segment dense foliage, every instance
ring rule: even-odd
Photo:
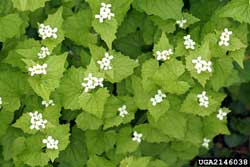
[[[198,155],[204,156],[212,146],[214,137],[218,135],[226,135],[221,143],[229,147],[236,147],[250,140],[245,135],[250,135],[249,128],[249,105],[248,97],[250,76],[250,63],[248,55],[248,36],[250,20],[250,0],[115,0],[0,0],[0,7],[0,123],[0,166],[5,167],[116,167],[167,167],[188,165],[191,160]],[[214,154],[222,156],[232,156],[232,150],[226,149],[227,154]]]

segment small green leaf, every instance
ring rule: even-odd
[[[79,100],[80,105],[82,109],[92,114],[98,118],[102,118],[104,109],[104,106],[109,96],[109,94],[108,90],[104,88],[101,88],[96,91],[97,92],[90,93],[86,93],[84,92],[80,95]]]
[[[45,2],[50,1],[48,0],[38,0],[40,1],[34,0],[12,0],[14,8],[16,8],[21,11],[27,11],[25,10],[33,11],[37,9],[45,6]]]

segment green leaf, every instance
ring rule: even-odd
[[[62,78],[64,70],[64,66],[67,56],[67,55],[65,52],[64,54],[56,56],[50,56],[45,62],[47,65],[48,66],[46,70],[47,70],[47,74],[40,76],[30,76],[28,80],[30,84],[30,85],[37,94],[45,100],[49,100],[51,92],[53,92],[59,85],[61,77]],[[33,66],[35,63],[29,60],[25,59],[24,60],[24,61],[27,65],[29,67]]]
[[[154,127],[149,124],[141,124],[137,126],[136,125],[135,130],[143,134],[143,136],[144,140],[148,142],[155,143],[167,142],[171,139],[166,135],[162,133],[164,132],[159,131],[158,129]]]
[[[229,135],[230,133],[228,129],[227,124],[225,120],[223,121],[219,120],[216,116],[217,113],[213,113],[215,114],[211,114],[210,116],[206,117],[203,118],[203,129],[204,137],[208,138],[212,138],[219,134],[222,134]]]
[[[164,115],[169,109],[169,101],[165,99],[161,102],[162,103],[155,105],[157,106],[153,106],[150,100],[148,102],[148,109],[150,114],[150,116],[151,114],[155,121],[158,121],[160,117]]]
[[[19,14],[15,13],[17,14],[11,14],[1,17],[0,18],[0,41],[5,42],[7,39],[15,37],[19,37],[21,35],[25,32],[24,21],[19,15]]]
[[[221,104],[221,103],[225,97],[226,96],[222,93],[209,91],[206,91],[206,95],[208,98],[209,103],[208,108],[203,107],[205,106],[200,106],[198,100],[197,95],[202,93],[202,90],[200,89],[197,89],[190,91],[183,103],[180,110],[181,112],[190,113],[204,117],[205,116],[207,116],[217,111],[219,108]]]
[[[104,129],[105,129],[123,124],[129,123],[130,121],[134,119],[134,116],[135,112],[137,109],[135,106],[135,104],[133,98],[131,97],[123,96],[125,97],[116,96],[118,97],[112,96],[107,100],[107,103],[105,104],[104,117]],[[126,109],[128,112],[128,114],[124,117],[119,116],[119,113],[118,108],[123,107],[121,106],[126,105]]]
[[[104,88],[101,88],[96,91],[97,92],[90,93],[86,93],[84,92],[80,95],[79,100],[80,105],[82,109],[92,114],[98,118],[102,118],[104,109],[104,106],[109,96],[109,94],[108,90]]]
[[[134,61],[136,60],[131,59],[127,56],[125,56],[118,52],[112,51],[111,53],[114,57],[111,61],[111,63],[112,69],[105,72],[107,80],[108,80],[113,83],[122,81],[122,80],[126,78],[132,74],[133,74],[134,70],[138,65],[138,63]]]
[[[155,84],[156,84],[163,88],[163,90],[172,94],[184,94],[190,87],[190,85],[186,82],[179,79],[182,74],[184,74],[185,70],[185,66],[182,63],[182,62],[175,59],[171,59],[160,66],[159,70],[155,73],[153,77]]]
[[[34,0],[12,0],[14,8],[15,8],[21,11],[27,11],[25,10],[33,11],[37,9],[45,6],[45,2],[50,1],[48,0],[38,0],[40,1]]]
[[[229,2],[228,3],[228,4],[221,9],[219,13],[221,17],[230,17],[242,23],[242,22],[249,23],[250,25],[250,20],[249,15],[250,5],[249,0],[233,0]]]
[[[114,167],[116,166],[112,161],[105,159],[101,157],[99,157],[95,155],[95,156],[90,157],[90,158],[87,163],[87,166],[90,167],[100,167],[98,166],[107,167]]]
[[[200,117],[192,115],[188,115],[187,117],[188,119],[187,123],[187,127],[185,137],[185,141],[187,141],[195,145],[199,145],[200,141],[204,140],[203,139],[203,132],[202,119],[201,121]]]
[[[132,140],[132,134],[133,132],[131,128],[129,127],[125,127],[120,129],[117,137],[117,142],[116,147],[117,145],[116,152],[118,154],[124,154],[133,152],[138,148],[139,144],[138,142]],[[140,133],[139,131],[138,133]]]
[[[76,123],[79,128],[83,130],[94,130],[99,128],[102,124],[102,120],[91,114],[87,112],[82,112],[82,113],[78,115],[76,119]]]
[[[191,25],[200,21],[200,19],[196,17],[189,13],[185,12],[183,13],[183,17],[178,19],[182,19],[182,18],[187,20],[186,24],[184,24],[183,28],[185,29]]]
[[[129,9],[131,4],[134,1],[132,0],[124,0],[122,1],[112,0],[112,10],[114,11],[116,20],[117,20],[118,26],[121,24],[126,14]]]
[[[68,19],[65,19],[63,23],[63,27],[65,31],[65,36],[75,42],[76,44],[81,45],[87,47],[91,44],[95,44],[97,41],[97,37],[89,31],[91,27],[91,11],[88,9],[82,9],[84,10],[80,10],[77,14],[67,18]],[[84,22],[82,21],[83,19],[84,21]]]
[[[244,64],[243,63],[245,56],[245,51],[246,51],[243,47],[243,49],[238,50],[230,52],[229,51],[229,56],[231,56],[234,60],[235,61],[236,61],[238,65],[242,68],[244,68]]]
[[[232,59],[228,57],[224,57],[224,58],[217,59],[213,65],[214,71],[213,76],[211,78],[210,82],[214,90],[217,91],[222,87],[226,85],[225,84],[230,76],[230,75],[232,72],[233,68]]]
[[[22,96],[29,93],[31,89],[30,88],[27,82],[27,78],[24,74],[20,72],[10,71],[3,71],[1,72],[0,73],[0,97],[2,97],[2,111],[8,111],[13,112],[20,107],[20,100],[21,96]]]
[[[81,68],[76,69],[78,68],[71,67],[73,68],[68,69],[61,81],[61,83],[57,91],[61,98],[61,103],[64,108],[73,110],[80,109],[79,96],[82,94],[83,88],[81,84],[83,82],[84,74],[85,70]]]
[[[60,153],[60,155],[58,159],[59,162],[62,163],[66,164],[69,167],[82,166],[86,164],[88,158],[87,154],[87,150],[85,140],[83,140],[85,137],[83,131],[79,130],[81,129],[73,128],[72,133],[70,139],[70,143],[66,149]]]
[[[183,139],[185,135],[187,120],[185,114],[179,113],[181,112],[169,111],[157,121],[154,121],[150,120],[150,124],[154,127],[161,131],[164,134],[172,138],[181,139]]]
[[[63,9],[61,6],[56,12],[48,16],[47,20],[43,23],[46,25],[50,25],[52,28],[56,28],[59,30],[55,33],[57,34],[57,38],[56,39],[52,38],[48,38],[44,40],[41,41],[42,45],[48,46],[47,47],[51,50],[52,50],[59,44],[64,40],[64,33],[65,33],[63,29],[63,19],[62,17]]]
[[[0,142],[2,137],[4,135],[5,135],[7,130],[13,119],[14,115],[15,114],[7,111],[1,111],[0,114],[0,121],[2,125],[0,127]]]
[[[115,131],[105,131],[97,130],[93,130],[91,131],[86,131],[86,142],[88,150],[88,152],[90,155],[93,154],[97,154],[99,155],[103,153],[104,152],[106,152],[113,148],[116,142],[117,135],[116,135]]]
[[[169,19],[176,19],[181,17],[181,11],[183,6],[183,2],[180,0],[134,0],[134,4],[133,5],[137,8],[144,11],[145,12],[149,15],[155,15],[160,17],[164,20]]]
[[[120,167],[147,167],[151,159],[150,157],[137,157],[131,156],[129,157],[128,157],[122,160],[120,164]]]

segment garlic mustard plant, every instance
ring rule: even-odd
[[[176,23],[176,25],[177,23],[180,28],[184,28],[184,26],[187,22],[187,20],[183,18],[181,20],[177,20]]]
[[[98,15],[97,13],[95,16],[95,18],[100,20],[99,21],[100,23],[104,23],[102,22],[106,19],[111,20],[113,16],[114,18],[115,14],[111,12],[111,8],[112,6],[111,4],[101,3],[101,7]]]
[[[165,97],[166,99],[166,94],[162,93],[162,91],[160,90],[158,90],[156,95],[150,99],[151,102],[153,106],[156,106],[157,104],[162,102]]]
[[[45,118],[44,120],[42,114],[37,112],[37,111],[33,112],[33,113],[31,112],[29,113],[31,126],[30,125],[30,129],[34,129],[38,130],[43,129],[46,127],[47,121]]]
[[[208,71],[210,74],[212,71],[212,66],[211,68],[212,64],[212,63],[213,62],[209,61],[202,60],[201,56],[197,57],[197,59],[193,59],[192,62],[195,66],[195,70],[196,69],[198,74],[200,74],[202,72]]]
[[[219,109],[217,115],[216,116],[219,120],[223,120],[225,116],[226,117],[227,116],[227,112],[223,112],[223,110],[221,109]]]
[[[84,91],[87,92],[90,90],[92,90],[99,86],[102,87],[103,87],[103,84],[104,78],[98,78],[93,76],[92,73],[89,73],[88,76],[83,79],[82,86],[84,87]]]
[[[124,117],[128,114],[127,107],[128,106],[124,105],[118,108],[119,114],[120,117]]]
[[[48,136],[48,137],[42,140],[42,143],[46,144],[46,148],[49,149],[53,149],[57,150],[58,148],[59,141],[55,139],[51,136]]]
[[[48,48],[43,46],[44,47],[41,47],[40,51],[37,55],[39,59],[43,59],[50,55],[51,54]]]
[[[32,66],[34,67],[29,67],[28,71],[29,71],[31,76],[38,75],[42,75],[40,74],[45,75],[47,74],[47,64],[43,64],[41,65],[37,64],[37,65]]]
[[[157,51],[156,54],[156,59],[159,61],[165,61],[170,59],[170,55],[173,55],[173,50],[171,49],[167,49],[169,50]]]
[[[207,95],[206,97],[206,91],[201,92],[203,93],[197,95],[198,101],[200,106],[202,106],[206,108],[208,108],[209,104],[209,99]]]
[[[110,53],[105,53],[104,58],[103,58],[100,60],[96,62],[100,65],[100,69],[105,70],[105,71],[108,70],[112,69],[111,62],[111,61],[113,58],[113,56],[111,55],[108,54]]]
[[[46,108],[50,106],[54,106],[55,105],[54,101],[50,99],[50,100],[47,101],[45,100],[42,101],[42,106],[43,104]]]
[[[224,46],[222,45],[227,46],[229,46],[230,42],[229,44],[230,38],[231,34],[232,36],[232,31],[229,31],[227,27],[226,29],[225,27],[224,32],[222,32],[220,37],[219,46]]]
[[[133,136],[132,140],[137,142],[140,143],[141,143],[143,134],[141,133],[139,133],[136,131],[133,132]]]
[[[187,35],[183,37],[184,39],[184,45],[186,49],[189,49],[194,50],[195,49],[195,45],[196,43],[191,39],[191,35]]]
[[[52,38],[56,39],[57,37],[58,28],[54,27],[56,28],[53,28],[49,25],[40,24],[39,26],[39,30],[38,31],[39,35],[43,40],[48,38]]]
[[[202,146],[206,148],[207,150],[209,148],[209,144],[211,140],[206,138],[204,138],[203,141]]]

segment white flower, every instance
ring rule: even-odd
[[[158,90],[156,95],[150,99],[151,102],[153,106],[156,106],[157,104],[162,102],[165,97],[166,99],[166,94],[162,93],[162,91],[160,90]]]
[[[36,110],[34,113],[30,112],[29,114],[31,118],[30,121],[31,124],[30,129],[34,129],[39,130],[42,128],[44,129],[47,122],[47,120],[43,120],[43,118],[42,114],[37,112]]]
[[[41,47],[40,51],[37,55],[39,59],[43,59],[51,54],[50,53],[50,52],[48,48],[46,47]]]
[[[220,37],[219,46],[225,45],[223,46],[229,46],[230,36],[231,34],[232,36],[232,31],[229,31],[227,27],[226,29],[225,27],[224,32],[221,33]]]
[[[107,71],[105,70],[109,70],[112,69],[111,62],[111,61],[113,58],[113,56],[111,55],[108,54],[110,53],[105,53],[104,58],[101,58],[103,59],[96,62],[100,65],[100,67],[101,69]]]
[[[102,87],[103,87],[103,82],[104,78],[98,78],[93,76],[91,72],[90,74],[89,72],[88,77],[86,77],[83,79],[82,86],[85,88],[84,91],[87,92],[90,90],[92,90],[99,86]]]
[[[186,35],[185,37],[184,35],[184,45],[186,49],[190,49],[194,50],[195,48],[195,42],[192,40],[190,35]]]
[[[123,107],[118,108],[119,114],[119,116],[124,117],[128,114],[127,107],[126,105],[121,106]]]
[[[2,98],[1,96],[0,98],[0,108],[1,108],[3,103]]]
[[[197,59],[193,59],[192,62],[194,65],[195,63],[195,68],[198,74],[200,74],[202,72],[209,71],[207,72],[212,72],[212,67],[211,69],[212,63],[213,62],[209,61],[202,60],[201,56],[200,55]]]
[[[43,100],[42,102],[42,106],[43,104],[46,108],[50,106],[50,105],[53,106],[55,105],[53,100],[47,100],[49,101]]]
[[[176,23],[177,24],[178,24],[180,28],[183,28],[185,23],[187,23],[187,20],[182,18],[181,20],[177,20]]]
[[[203,141],[202,146],[208,149],[209,147],[209,145],[210,139],[204,138]]]
[[[219,120],[223,120],[226,115],[227,117],[227,113],[225,111],[224,113],[222,109],[219,109],[218,112],[217,117]]]
[[[52,138],[52,136],[48,136],[47,138],[42,140],[43,143],[47,145],[45,146],[49,149],[56,149],[57,150],[58,149],[58,145],[59,141],[55,139]]]
[[[157,51],[156,54],[156,58],[158,61],[163,60],[161,61],[165,61],[169,59],[170,59],[170,55],[174,54],[173,53],[173,50],[171,49],[167,49],[169,50],[164,50],[161,52],[162,51]]]
[[[104,23],[102,22],[106,19],[111,20],[113,16],[114,18],[115,14],[111,12],[111,9],[112,5],[110,4],[101,3],[101,7],[98,15],[97,13],[95,16],[95,18],[100,20],[99,21],[100,23]]]
[[[58,29],[57,28],[53,28],[49,25],[40,24],[39,27],[39,31],[38,29],[39,36],[43,39],[49,38],[53,38],[56,39],[57,37],[57,33]]]
[[[28,71],[32,74],[29,75],[33,76],[36,75],[45,74],[43,75],[47,74],[46,67],[47,69],[47,64],[40,65],[38,64],[32,67],[29,67]]]
[[[139,144],[142,140],[142,135],[143,137],[142,133],[139,133],[135,131],[133,132],[133,136],[132,140],[138,142]]]
[[[203,107],[208,108],[209,102],[209,100],[207,96],[206,95],[206,91],[201,92],[203,93],[197,95],[197,96],[199,103],[200,106],[205,106]]]

